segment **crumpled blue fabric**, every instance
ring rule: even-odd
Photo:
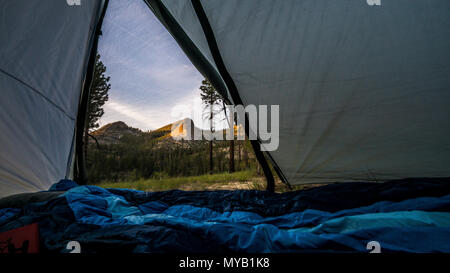
[[[22,209],[14,208],[3,208],[5,209],[0,209],[0,223],[3,223],[8,221],[12,218],[19,214],[21,210]]]
[[[115,248],[129,252],[243,252],[258,253],[281,252],[368,252],[365,245],[370,241],[379,241],[383,252],[450,252],[450,195],[439,197],[420,197],[397,202],[383,201],[367,206],[333,212],[309,209],[269,217],[265,217],[252,211],[217,211],[210,208],[191,205],[171,205],[157,201],[142,202],[125,197],[126,190],[112,191],[94,186],[73,186],[65,193],[51,202],[30,205],[20,211],[22,216],[17,219],[17,211],[0,210],[0,231],[39,220],[41,236],[48,251],[64,252],[67,241],[78,240],[85,252],[104,252]],[[133,196],[144,196],[144,192],[133,191]],[[1,217],[8,214],[16,217]],[[9,219],[15,220],[8,223]]]
[[[63,179],[58,182],[54,184],[50,187],[49,191],[66,191],[70,189],[78,186],[78,185],[75,181],[68,179]]]
[[[180,205],[169,207],[161,202],[151,202],[138,205],[129,204],[122,196],[111,194],[108,190],[93,186],[83,186],[74,188],[66,192],[65,196],[76,216],[79,220],[94,223],[97,219],[91,222],[90,216],[104,216],[112,219],[110,223],[125,224],[135,224],[128,221],[121,221],[132,215],[136,222],[137,217],[150,213],[159,213],[164,215],[200,221],[210,220],[216,222],[229,222],[251,224],[273,224],[282,228],[293,228],[307,226],[314,226],[331,219],[347,216],[375,213],[387,212],[406,211],[432,211],[441,207],[450,207],[450,195],[438,198],[436,197],[426,197],[407,200],[400,202],[392,202],[386,201],[378,202],[370,206],[340,211],[335,213],[331,213],[317,210],[307,210],[274,217],[264,217],[252,212],[240,211],[236,211],[220,213],[210,209],[186,205]],[[143,207],[153,208],[153,211],[142,211]],[[91,214],[100,210],[97,214]],[[138,221],[141,225],[144,222]]]

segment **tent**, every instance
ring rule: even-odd
[[[376,244],[385,252],[450,252],[450,126],[450,5],[447,0],[398,0],[394,1],[334,0],[143,0],[174,38],[199,71],[221,92],[227,102],[236,105],[280,105],[279,149],[263,152],[261,139],[252,141],[256,156],[265,172],[269,191],[179,191],[149,192],[121,189],[106,189],[86,184],[82,136],[99,35],[109,0],[0,0],[0,106],[0,251],[19,252],[41,251],[58,252],[94,252],[117,251],[138,253],[147,252],[302,252],[306,251],[365,252]],[[274,178],[269,166],[269,160],[282,181],[290,185],[313,183],[345,182],[299,191],[272,194]]]
[[[291,185],[310,183],[362,181],[379,181],[415,177],[450,177],[450,76],[450,6],[447,0],[412,0],[382,1],[380,6],[361,0],[285,0],[281,1],[261,0],[145,0],[149,7],[173,36],[192,62],[214,85],[230,103],[248,105],[280,105],[280,142],[278,150],[262,153],[259,140],[251,142],[271,186],[273,179],[266,160],[270,160],[281,179]],[[83,182],[85,176],[81,137],[98,37],[108,1],[21,0],[11,1],[1,0],[0,25],[0,87],[2,94],[0,114],[0,197],[18,193],[46,190],[50,185],[64,177]]]

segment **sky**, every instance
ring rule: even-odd
[[[133,127],[146,131],[156,129],[173,122],[185,118],[192,118],[198,128],[207,128],[208,121],[203,119],[198,110],[203,108],[201,101],[199,88],[203,77],[192,64],[172,37],[142,0],[111,0],[106,13],[99,42],[99,52],[102,61],[107,67],[106,74],[111,77],[110,83],[109,100],[104,106],[105,114],[99,121],[100,126],[117,121],[122,121]]]

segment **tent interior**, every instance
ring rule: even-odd
[[[86,160],[83,153],[83,135],[95,60],[104,19],[113,0],[79,1],[53,0],[0,0],[0,90],[3,98],[0,103],[0,252],[4,252],[2,233],[14,239],[13,231],[32,226],[40,252],[69,252],[68,242],[79,241],[83,252],[185,252],[367,252],[366,243],[377,240],[384,252],[450,252],[450,54],[450,3],[446,0],[412,0],[382,1],[380,7],[361,0],[245,0],[139,0],[143,9],[160,21],[199,72],[212,83],[229,105],[279,105],[279,143],[277,149],[270,149],[267,139],[251,139],[251,145],[267,180],[267,191],[178,191],[148,192],[87,185]],[[279,179],[287,185],[327,184],[318,188],[274,194],[274,179]],[[267,127],[271,128],[275,121],[269,119]],[[404,240],[405,236],[422,240]]]

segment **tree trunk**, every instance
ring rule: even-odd
[[[210,174],[213,174],[213,142],[211,139],[210,144],[209,154],[210,164]]]
[[[232,140],[230,141],[230,145],[229,150],[230,150],[229,167],[229,172],[231,173],[235,172],[235,166],[234,162],[235,164],[234,155],[234,140]]]
[[[213,102],[214,102],[211,97],[210,104],[210,130],[211,134],[212,134],[214,130],[213,127]],[[210,174],[213,174],[213,142],[211,138],[210,145]]]
[[[246,146],[244,144],[243,149],[243,153],[245,168],[248,169],[249,167],[248,154]]]
[[[242,160],[241,153],[241,141],[238,141],[238,170],[242,169],[241,168],[241,158]]]

